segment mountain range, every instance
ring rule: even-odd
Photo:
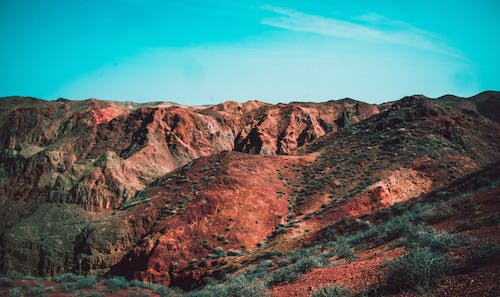
[[[50,101],[27,97],[4,97],[0,101],[0,273],[15,279],[36,278],[29,281],[47,285],[57,276],[68,275],[135,280],[163,285],[166,291],[143,293],[200,296],[424,296],[495,296],[499,295],[500,208],[500,92],[489,91],[467,98],[448,95],[433,99],[418,94],[382,104],[370,104],[347,98],[325,102],[293,102],[286,104],[270,104],[258,101],[240,103],[231,101],[209,106],[185,106],[167,102],[139,103],[91,99],[80,101],[61,99]],[[42,291],[50,296],[70,296],[55,289]],[[106,296],[128,296],[102,289]]]

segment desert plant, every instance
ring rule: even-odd
[[[96,278],[92,276],[79,276],[76,278],[71,277],[72,281],[66,282],[60,285],[59,288],[67,292],[71,292],[83,289],[94,288],[96,284]]]
[[[439,283],[442,278],[451,270],[451,262],[447,255],[444,253],[434,251],[428,247],[416,247],[418,248],[410,249],[408,254],[400,258],[387,263],[389,270],[386,278],[388,288],[399,291],[406,290],[414,290],[418,288],[429,288],[434,286]]]
[[[23,284],[19,289],[20,289],[21,295],[17,295],[20,296],[26,296],[41,297],[45,297],[47,296],[46,289],[43,285],[30,286],[26,284]],[[14,290],[13,294],[18,294],[18,292]],[[9,293],[10,295],[10,291],[9,289]],[[16,288],[14,289],[18,289],[19,288]]]
[[[171,296],[173,291],[167,287],[164,286],[160,284],[157,284],[144,282],[134,279],[129,282],[129,286],[139,288],[147,289],[152,291],[156,294],[157,294],[161,297],[167,297]]]
[[[499,257],[500,253],[500,244],[499,244],[495,242],[484,242],[476,249],[472,251],[470,260],[471,264],[474,264],[483,263],[487,261],[492,260],[498,257]]]
[[[268,285],[274,285],[283,282],[288,282],[292,283],[296,281],[300,278],[300,274],[293,270],[288,267],[283,267],[279,269],[278,269],[271,274],[268,283]]]
[[[0,287],[11,287],[13,286],[13,282],[11,278],[5,276],[1,276],[3,277],[0,277]]]
[[[20,297],[24,296],[23,291],[23,289],[19,287],[15,287],[17,288],[13,288],[9,289],[8,293],[9,293],[8,297]]]
[[[147,293],[143,292],[136,291],[134,292],[129,292],[127,295],[127,297],[151,297],[151,295]]]
[[[330,287],[325,287],[321,288],[313,293],[311,297],[350,297],[354,296],[350,291],[343,287],[339,286],[334,286]]]
[[[248,279],[254,279],[261,278],[268,270],[273,264],[272,260],[265,260],[263,261],[262,261],[251,270],[249,271],[245,274]]]
[[[355,260],[356,258],[353,250],[350,245],[348,240],[344,237],[340,237],[335,241],[329,244],[333,245],[333,249],[326,255],[329,256],[337,255],[341,258],[345,258],[347,261],[351,262]]]
[[[297,272],[302,274],[310,271],[315,268],[324,267],[326,263],[324,258],[316,256],[309,256],[298,261],[293,265],[293,269]]]
[[[152,287],[152,291],[156,294],[157,294],[161,297],[168,297],[172,296],[173,291],[170,289],[162,285],[158,284],[153,284]]]
[[[253,280],[251,281],[244,276],[240,275],[230,280],[225,286],[225,292],[227,296],[236,297],[263,297],[268,295],[268,291],[263,282],[261,281],[257,281]]]
[[[409,248],[418,247],[416,246],[428,247],[434,251],[445,252],[456,245],[452,237],[449,233],[443,232],[439,232],[435,231],[432,227],[413,227],[411,232],[407,232],[404,237],[399,243]]]
[[[83,292],[79,292],[76,294],[72,296],[75,297],[105,297],[105,295],[101,293],[95,292],[87,293]]]
[[[52,280],[56,282],[74,282],[78,281],[81,277],[77,275],[70,273],[66,274],[59,275],[52,277]]]
[[[129,283],[125,278],[121,276],[118,276],[113,278],[104,280],[103,283],[107,288],[109,290],[113,292],[125,289],[129,287]]]

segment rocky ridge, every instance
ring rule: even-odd
[[[340,224],[347,218],[355,221],[418,198],[499,160],[500,125],[498,119],[500,96],[498,92],[486,92],[466,99],[448,95],[434,100],[421,96],[411,96],[392,103],[376,106],[347,99],[322,103],[296,103],[272,105],[256,101],[244,103],[229,102],[207,107],[147,105],[91,100],[83,102],[61,100],[54,102],[25,98],[3,98],[1,109],[1,161],[0,214],[6,219],[0,223],[0,268],[5,273],[20,272],[30,275],[51,275],[69,272],[81,274],[118,275],[187,288],[203,283],[205,277],[243,269],[268,251],[290,251],[312,241],[326,229]]]

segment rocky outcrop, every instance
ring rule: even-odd
[[[296,103],[275,106],[256,101],[244,103],[229,102],[205,108],[182,107],[173,105],[161,105],[141,106],[136,104],[108,102],[93,99],[84,101],[59,100],[54,102],[22,98],[8,98],[3,101],[0,142],[3,149],[0,153],[1,168],[0,201],[14,199],[72,203],[78,204],[87,210],[115,209],[157,178],[197,158],[226,150],[235,150],[260,154],[287,154],[290,150],[301,146],[337,128],[336,120],[339,114],[353,113],[353,123],[378,112],[377,106],[357,102],[333,101],[322,104]]]
[[[258,109],[254,118],[239,132],[235,140],[235,149],[242,152],[269,155],[279,155],[288,154],[292,151],[330,132],[338,131],[378,113],[379,109],[376,106],[348,99],[337,101],[332,101],[321,104],[313,103],[301,103],[281,104],[274,106],[268,106]]]

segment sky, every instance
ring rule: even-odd
[[[399,99],[406,95],[419,94],[435,97],[450,93],[465,97],[487,90],[500,90],[500,1],[470,0],[441,1],[351,0],[285,0],[253,1],[231,0],[204,1],[192,0],[0,0],[0,96],[30,96],[51,100],[61,97],[75,100],[91,98],[144,102],[149,101],[170,101],[190,105],[213,104],[228,100],[243,101],[256,99],[272,103],[296,101],[322,101],[347,97],[373,103],[379,103]]]

